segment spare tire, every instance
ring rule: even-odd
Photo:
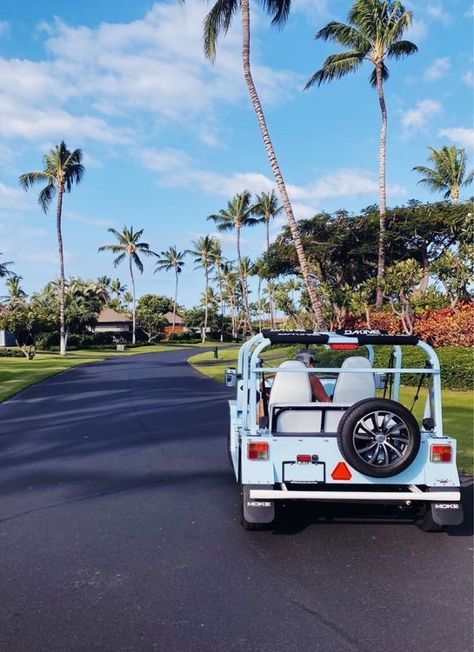
[[[387,399],[372,398],[362,400],[356,403],[345,412],[339,424],[337,435],[339,448],[346,461],[356,470],[365,475],[379,478],[397,475],[410,466],[418,452],[421,440],[419,427],[413,415],[400,403]]]

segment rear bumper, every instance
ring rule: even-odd
[[[384,503],[429,502],[459,502],[461,499],[460,490],[444,491],[428,491],[385,492],[343,491],[309,491],[287,490],[263,489],[250,489],[250,499],[261,500],[306,500],[336,502],[362,502],[373,503],[380,502]]]

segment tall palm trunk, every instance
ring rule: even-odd
[[[380,138],[379,161],[379,209],[380,213],[379,224],[378,260],[377,269],[376,310],[381,312],[383,304],[383,295],[382,284],[384,279],[385,267],[385,251],[386,229],[386,146],[387,124],[387,112],[383,89],[382,70],[382,63],[376,64],[376,76],[377,90],[381,113],[381,127]]]
[[[453,185],[451,188],[450,193],[453,205],[458,205],[459,203],[459,189],[458,185]]]
[[[206,265],[205,270],[205,309],[204,328],[202,334],[202,342],[203,344],[206,340],[207,327],[208,317],[208,287],[209,283],[208,274],[208,268]]]
[[[65,317],[65,281],[64,262],[63,243],[61,225],[62,211],[62,207],[64,188],[62,182],[58,182],[58,193],[56,215],[56,228],[57,232],[58,248],[60,267],[60,294],[59,298],[60,310],[60,355],[63,356],[66,354],[66,340]]]
[[[175,290],[173,306],[173,316],[172,327],[172,331],[173,333],[175,329],[176,313],[177,298],[178,292],[178,273],[176,267],[175,270]]]
[[[133,276],[132,258],[129,254],[129,267],[132,285],[133,302],[132,305],[132,343],[135,344],[136,342],[136,295],[134,275]]]
[[[298,258],[300,268],[308,291],[316,325],[320,329],[324,327],[324,320],[320,301],[315,289],[309,270],[302,244],[298,227],[288,195],[286,187],[267,127],[266,121],[259,97],[251,74],[250,53],[250,15],[249,0],[241,0],[242,30],[242,57],[244,76],[260,130],[264,144],[286,214]]]
[[[271,328],[274,329],[275,327],[274,306],[273,289],[272,280],[268,278],[268,286],[269,302],[270,312]],[[267,255],[270,247],[270,241],[269,228],[270,218],[269,216],[265,219],[266,225],[266,233]]]
[[[220,341],[223,342],[224,338],[224,302],[223,298],[222,279],[222,272],[219,265],[218,268],[218,281],[220,301],[221,315],[221,326]]]
[[[237,251],[239,270],[239,275],[242,294],[243,305],[244,309],[244,338],[246,333],[247,327],[251,335],[253,334],[252,329],[250,318],[250,313],[248,299],[248,292],[246,280],[242,272],[240,241],[240,224],[236,228],[236,237]]]

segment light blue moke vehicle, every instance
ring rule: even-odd
[[[456,465],[456,440],[443,434],[440,369],[438,358],[434,350],[416,337],[403,335],[390,336],[377,331],[362,330],[327,332],[265,330],[246,342],[240,349],[237,369],[226,369],[226,386],[236,386],[237,398],[230,401],[229,454],[242,496],[242,524],[245,529],[261,529],[275,523],[275,502],[296,500],[396,505],[413,509],[417,525],[425,531],[440,531],[444,526],[460,524],[463,519],[458,471]],[[275,344],[290,344],[302,347],[321,346],[354,352],[339,368],[308,367],[299,360],[286,360],[278,368],[264,367],[261,357],[263,350]],[[423,421],[418,423],[410,411],[399,402],[401,375],[407,373],[429,378]],[[401,345],[417,346],[426,354],[425,368],[403,368]],[[331,398],[331,402],[313,402],[309,376],[312,372],[317,374]],[[388,368],[374,368],[374,347],[378,345],[391,345],[392,351]]]

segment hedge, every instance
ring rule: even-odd
[[[443,347],[435,349],[440,361],[442,387],[446,389],[463,390],[469,390],[473,389],[474,369],[474,359],[472,350],[464,347]],[[336,352],[328,349],[316,348],[315,355],[317,366],[326,367],[339,367],[346,358],[356,354],[355,352]],[[409,346],[402,346],[402,353],[403,367],[423,367],[426,357],[423,351],[417,347]],[[387,367],[392,347],[378,346],[374,347],[375,355],[375,366],[382,367]],[[402,374],[402,384],[412,386],[419,383],[419,375],[412,375]],[[366,351],[362,347],[361,352]]]
[[[25,358],[25,356],[23,352],[19,349],[15,349],[3,347],[0,347],[0,357],[19,358]]]

